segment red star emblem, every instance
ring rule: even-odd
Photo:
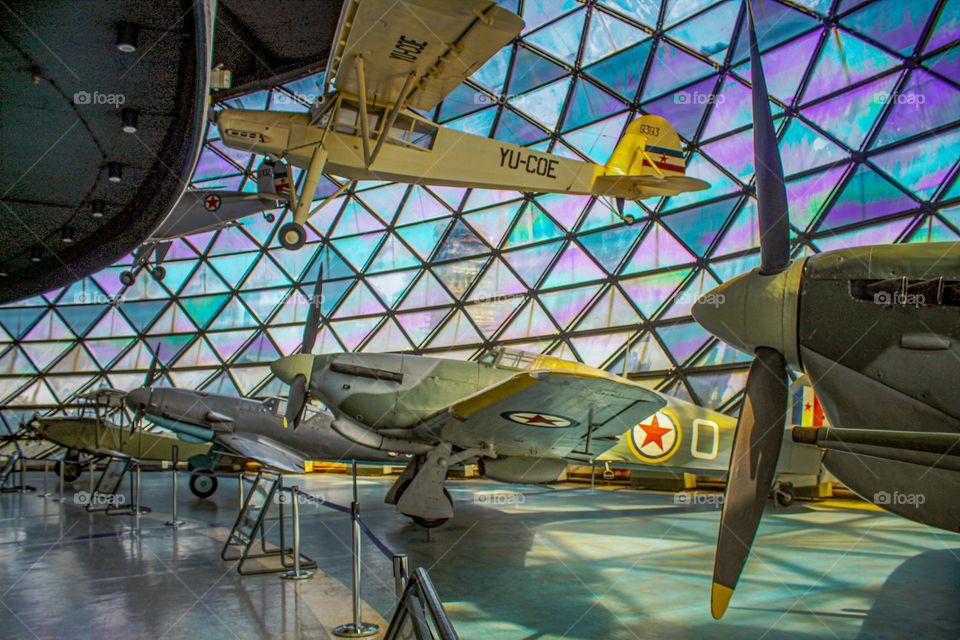
[[[557,424],[557,421],[545,417],[539,414],[535,415],[524,419],[527,424],[544,424],[552,426]]]
[[[662,451],[664,448],[662,440],[663,436],[671,431],[671,429],[660,427],[656,415],[654,415],[650,425],[639,424],[640,428],[646,433],[641,448],[646,446],[651,443],[656,443]]]
[[[804,405],[804,409],[808,411],[812,408],[812,406],[809,402]]]
[[[665,154],[661,154],[660,158],[662,163],[666,163],[667,161],[667,157]]]
[[[221,198],[214,194],[210,194],[204,201],[205,206],[207,209],[212,211],[218,209],[221,203]]]

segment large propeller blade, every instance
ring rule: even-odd
[[[787,361],[777,349],[761,346],[755,350],[755,359],[750,369],[731,454],[716,553],[711,598],[711,614],[718,619],[723,616],[748,557],[774,479],[782,441],[788,400]],[[784,271],[790,263],[788,206],[778,145],[769,107],[769,100],[757,41],[751,0],[747,0],[750,46],[757,198],[761,245],[760,275],[770,276]]]
[[[310,305],[305,323],[301,352],[305,354],[311,353],[316,341],[322,316],[323,260],[322,253],[320,257],[321,263],[313,294],[309,301]],[[309,394],[307,377],[297,374],[290,386],[285,414],[287,424],[292,425],[294,429],[298,428]]]
[[[718,620],[725,611],[749,554],[773,481],[782,441],[787,404],[787,375],[785,358],[777,350],[759,346],[749,372],[742,406],[732,448],[715,561],[711,602],[711,613]]]
[[[747,0],[750,47],[753,117],[754,131],[754,153],[759,225],[761,240],[761,261],[760,272],[766,276],[781,272],[788,266],[790,258],[789,245],[789,222],[787,197],[778,143],[769,106],[769,99],[757,41],[751,0]]]
[[[143,386],[149,388],[156,382],[158,376],[157,376],[159,361],[158,353],[152,350],[153,354],[149,369],[145,375]]]

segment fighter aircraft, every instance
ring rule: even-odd
[[[347,0],[344,4],[325,76],[328,91],[312,106],[310,114],[226,109],[211,113],[226,146],[279,159],[306,170],[299,193],[291,192],[293,219],[279,227],[278,238],[284,247],[297,250],[306,242],[305,223],[314,212],[349,188],[351,181],[369,179],[435,185],[599,195],[615,199],[621,218],[624,199],[635,200],[709,188],[705,181],[685,176],[685,157],[679,136],[665,119],[649,114],[633,120],[605,165],[571,159],[439,126],[415,112],[433,110],[448,94],[523,30],[522,18],[489,0]],[[349,179],[311,211],[313,197],[323,170]]]
[[[126,286],[133,285],[140,270],[146,270],[158,281],[165,279],[166,271],[162,264],[174,240],[189,235],[222,228],[236,223],[240,219],[287,204],[289,197],[289,179],[286,166],[266,159],[257,171],[257,193],[211,190],[188,190],[151,236],[134,252],[134,259],[131,268],[120,273],[120,282]],[[267,222],[274,222],[274,213],[264,213]]]
[[[217,467],[222,457],[230,455],[251,459],[261,464],[294,473],[303,473],[306,460],[355,460],[387,463],[403,461],[397,454],[371,449],[347,440],[329,427],[334,417],[324,409],[313,406],[306,406],[303,428],[295,432],[287,427],[284,417],[284,400],[274,397],[259,400],[173,388],[154,387],[147,385],[126,393],[125,402],[130,409],[157,425],[173,432],[180,440],[209,448],[188,458],[192,472],[189,485],[195,496],[205,499],[217,490],[217,479],[208,473]]]
[[[815,444],[825,451],[823,463],[839,480],[866,499],[908,519],[956,532],[960,527],[960,396],[955,389],[960,373],[960,243],[859,247],[825,252],[791,261],[788,210],[783,174],[756,37],[751,4],[748,0],[757,199],[761,242],[760,267],[722,284],[706,298],[726,300],[721,305],[695,304],[692,314],[703,327],[731,346],[756,357],[749,372],[733,448],[714,568],[711,609],[714,618],[723,616],[746,561],[759,524],[780,452],[787,399],[787,367],[805,371],[832,426],[819,429],[801,428],[794,431],[794,441]]]
[[[284,418],[296,433],[309,400],[319,400],[334,413],[329,428],[349,441],[376,450],[408,453],[414,456],[385,497],[387,502],[425,528],[443,525],[453,514],[452,501],[444,486],[448,466],[476,460],[483,476],[504,482],[537,484],[557,481],[569,463],[593,459],[615,446],[622,435],[630,431],[636,439],[637,452],[648,460],[669,460],[682,445],[692,447],[691,456],[708,462],[726,455],[720,424],[729,424],[725,416],[652,390],[617,375],[576,362],[503,348],[489,350],[474,362],[404,354],[345,353],[311,354],[318,332],[322,294],[322,269],[307,314],[301,353],[282,358],[271,365],[272,372],[290,387]],[[685,431],[690,443],[681,443]]]

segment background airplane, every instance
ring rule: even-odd
[[[723,616],[751,549],[780,453],[787,402],[788,366],[806,373],[832,426],[819,429],[802,428],[793,431],[796,442],[815,444],[824,449],[823,465],[862,497],[911,520],[953,531],[960,529],[960,398],[955,388],[960,372],[960,244],[952,243],[859,247],[825,252],[791,262],[789,218],[783,172],[756,37],[751,4],[748,0],[757,199],[761,247],[761,266],[722,284],[706,297],[725,300],[722,305],[695,304],[692,314],[703,327],[731,346],[756,357],[749,372],[733,448],[717,547],[711,602],[713,617]]]
[[[174,240],[189,235],[217,229],[234,224],[240,219],[285,205],[289,197],[289,180],[286,166],[266,159],[259,168],[257,174],[257,193],[213,190],[187,190],[178,203],[146,241],[134,251],[134,260],[131,268],[120,273],[120,282],[126,286],[132,285],[140,271],[146,270],[157,280],[163,280],[167,272],[162,264]],[[274,219],[274,213],[266,213],[264,217],[271,223]]]
[[[329,89],[308,114],[224,109],[211,114],[226,146],[279,159],[306,170],[299,193],[291,192],[293,220],[280,226],[277,239],[288,249],[299,249],[307,239],[303,225],[311,214],[351,186],[349,181],[311,210],[317,185],[324,170],[352,181],[366,179],[450,186],[598,195],[615,199],[622,216],[623,201],[707,189],[707,182],[685,176],[685,155],[678,135],[664,118],[646,114],[631,123],[605,165],[581,161],[439,126],[414,111],[429,112],[468,77],[521,32],[524,20],[490,0],[353,0],[345,2],[325,77]]]

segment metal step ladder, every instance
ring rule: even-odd
[[[460,640],[429,577],[427,570],[420,566],[407,581],[392,619],[384,636],[384,640]]]

